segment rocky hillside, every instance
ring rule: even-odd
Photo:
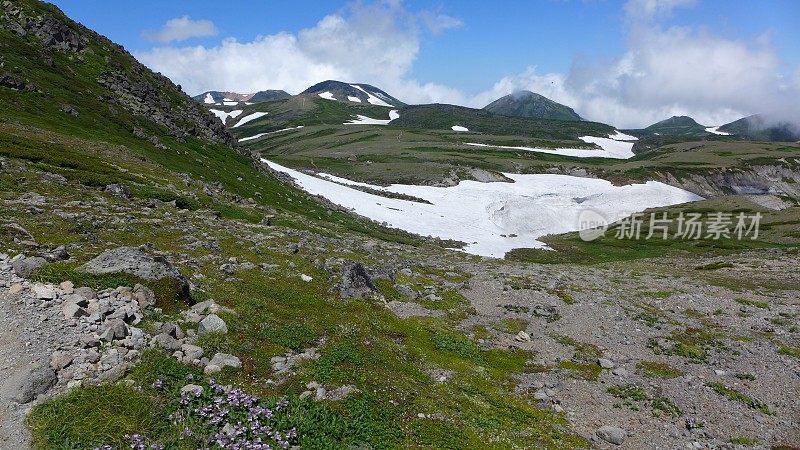
[[[583,120],[573,109],[565,105],[553,101],[539,94],[528,91],[518,91],[500,98],[487,105],[482,109],[498,114],[508,116],[525,117],[545,119],[564,120]]]
[[[235,142],[217,119],[182,92],[181,88],[162,75],[153,72],[134,59],[125,49],[68,18],[54,6],[30,0],[3,2],[0,18],[0,100],[3,104],[2,116],[15,120],[25,117],[40,123],[48,123],[59,114],[75,126],[82,122],[88,128],[127,128],[128,133],[138,138],[151,140],[156,147],[166,147],[159,135],[163,134],[181,142],[190,137],[227,144]]]
[[[339,81],[331,80],[327,80],[310,87],[301,93],[304,94],[316,94],[325,99],[347,102],[367,104],[390,107],[399,107],[404,105],[404,103],[378,88],[367,84],[350,84]]]

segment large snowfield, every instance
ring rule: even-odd
[[[475,181],[463,181],[453,187],[441,187],[406,185],[393,185],[384,187],[355,182],[326,174],[312,176],[264,159],[260,160],[273,169],[290,175],[302,189],[312,194],[319,195],[360,215],[415,234],[465,242],[464,251],[472,254],[499,258],[514,248],[546,248],[545,244],[536,239],[546,235],[577,231],[580,212],[589,209],[600,213],[611,223],[644,209],[701,200],[696,194],[658,182],[620,186],[613,186],[609,181],[563,175],[537,174],[503,174],[514,183],[502,182],[483,183]],[[358,190],[350,186],[358,186],[404,194],[429,201],[430,204],[407,200],[388,198]]]

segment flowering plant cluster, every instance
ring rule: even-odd
[[[223,386],[213,379],[209,379],[207,386],[187,385],[181,392],[181,396],[171,416],[174,424],[183,427],[178,439],[184,443],[178,446],[182,448],[197,445],[198,450],[271,450],[287,449],[299,442],[296,428],[282,429],[287,417],[288,400],[282,399],[273,403],[268,403],[257,396],[248,394],[240,389]],[[148,442],[140,433],[125,436],[132,450],[164,450],[164,445]],[[163,389],[164,384],[161,379],[153,383],[153,389]],[[94,450],[114,450],[112,446],[105,445]]]

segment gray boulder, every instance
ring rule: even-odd
[[[47,262],[44,258],[38,257],[26,257],[13,261],[11,264],[16,275],[22,278],[27,278],[44,266]]]
[[[233,355],[224,353],[216,353],[213,357],[209,363],[210,366],[216,366],[222,369],[226,367],[231,367],[235,369],[239,369],[243,366],[239,358]]]
[[[342,265],[341,274],[342,272],[340,294],[342,298],[367,298],[371,296],[375,290],[375,288],[369,275],[361,263],[354,262],[347,262]]]
[[[57,378],[55,373],[51,368],[39,366],[28,368],[14,375],[5,382],[2,394],[3,398],[14,401],[21,404],[29,403],[39,395],[46,393],[56,382]]]
[[[596,435],[603,440],[616,445],[621,445],[627,435],[626,431],[618,427],[610,426],[603,426],[596,431]]]
[[[218,316],[214,314],[211,314],[206,317],[199,323],[198,330],[198,335],[204,335],[210,333],[220,333],[224,334],[228,332],[227,324]]]
[[[131,198],[131,194],[129,189],[127,186],[120,184],[111,184],[104,187],[104,192],[108,193],[115,197],[127,199]]]
[[[181,343],[173,337],[165,333],[161,333],[153,337],[151,342],[156,346],[170,352],[173,352],[181,349]]]
[[[189,282],[165,257],[158,255],[152,255],[146,252],[141,248],[121,247],[115,249],[107,250],[82,266],[80,270],[92,274],[99,275],[117,273],[127,273],[148,280],[155,281],[167,278],[175,279],[178,283],[178,297],[183,300],[189,299]]]

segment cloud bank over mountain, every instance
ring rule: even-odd
[[[754,113],[769,113],[773,117],[800,122],[800,67],[789,71],[769,43],[768,33],[754,40],[734,39],[716,35],[702,28],[662,25],[676,7],[691,7],[693,0],[630,0],[619,13],[625,15],[627,41],[624,53],[609,60],[576,59],[567,73],[539,73],[533,60],[524,72],[504,76],[484,92],[468,93],[447,85],[419,81],[413,75],[413,66],[420,53],[423,35],[435,35],[462,26],[461,20],[435,11],[410,11],[399,1],[366,4],[354,3],[321,19],[314,27],[291,33],[286,32],[260,36],[247,43],[226,37],[216,46],[163,46],[135,54],[145,64],[169,76],[191,93],[214,89],[249,92],[270,88],[296,93],[322,80],[333,79],[374,84],[408,103],[450,103],[478,107],[517,90],[530,90],[572,107],[583,117],[624,127],[639,127],[673,115],[690,115],[703,124],[717,125]],[[158,41],[180,41],[165,34]]]

